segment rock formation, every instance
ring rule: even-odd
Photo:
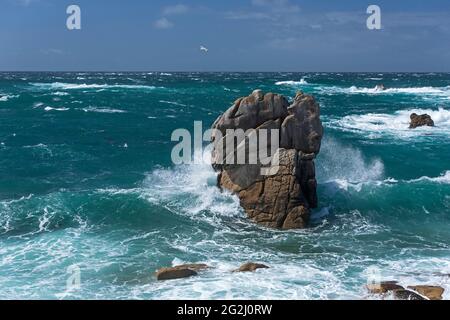
[[[237,269],[232,272],[253,272],[257,270],[258,269],[268,269],[269,267],[263,264],[253,263],[247,263],[243,265],[238,269]]]
[[[408,289],[412,290],[430,299],[431,300],[442,300],[443,298],[443,294],[445,290],[444,288],[438,286],[418,285],[416,286],[408,286]]]
[[[409,286],[405,289],[404,287],[399,285],[397,281],[384,281],[374,284],[370,284],[366,286],[369,293],[374,294],[385,296],[391,293],[395,299],[402,300],[442,300],[444,291],[445,291],[442,287],[425,285]]]
[[[410,117],[411,121],[410,125],[410,129],[414,129],[418,127],[425,126],[431,126],[433,127],[435,125],[433,120],[432,119],[428,114],[418,115],[416,113],[412,113]]]
[[[281,95],[270,93],[265,94],[260,90],[256,90],[250,96],[238,99],[233,106],[217,119],[213,126],[214,131],[212,137],[214,148],[212,155],[212,165],[219,172],[218,181],[219,187],[232,191],[239,196],[241,204],[249,218],[264,226],[282,229],[306,228],[309,219],[310,209],[318,206],[316,189],[315,168],[314,159],[320,150],[323,128],[320,119],[320,107],[313,97],[299,92],[291,104]],[[236,138],[236,132],[239,128],[247,133],[243,139]],[[240,164],[237,160],[241,151],[245,156],[245,162]],[[256,148],[250,147],[256,136],[257,141]],[[266,149],[267,157],[261,156],[261,149]],[[267,141],[262,140],[264,131],[267,136]],[[256,158],[256,162],[249,161]]]
[[[165,280],[170,280],[191,277],[197,275],[199,271],[208,269],[208,266],[204,264],[188,264],[186,265],[181,265],[173,267],[162,268],[156,271],[156,276],[158,281]]]
[[[383,281],[383,282],[372,284],[367,285],[367,287],[368,291],[372,294],[385,294],[392,291],[399,290],[404,290],[403,286],[398,285],[398,281]]]

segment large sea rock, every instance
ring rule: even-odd
[[[251,95],[236,100],[232,107],[219,117],[212,127],[216,130],[212,137],[214,144],[212,155],[212,165],[218,172],[218,186],[237,194],[243,207],[249,218],[264,226],[281,229],[295,229],[307,227],[310,215],[310,209],[318,206],[314,159],[320,150],[323,128],[320,118],[320,107],[313,97],[299,92],[291,103],[282,95],[271,93],[264,94],[261,90],[256,90]],[[245,162],[245,164],[227,161],[234,158],[243,150],[247,160],[255,157],[265,145],[270,150],[267,157],[258,157],[258,161],[254,163]],[[260,140],[256,150],[248,146],[255,134],[258,138],[262,129],[269,129],[268,140],[264,146]],[[230,147],[227,143],[230,133],[229,129],[241,129],[250,133],[242,140],[237,139]],[[277,147],[272,143],[277,141]]]

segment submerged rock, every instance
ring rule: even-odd
[[[408,289],[415,291],[431,300],[442,300],[443,298],[443,294],[445,290],[441,287],[437,286],[417,285],[419,286],[408,286]]]
[[[418,127],[425,126],[432,126],[432,128],[435,124],[430,115],[426,114],[420,115],[415,114],[417,113],[412,113],[410,117],[411,121],[410,125],[410,129],[414,129]]]
[[[181,265],[173,267],[163,268],[157,270],[156,274],[157,280],[170,280],[190,277],[195,276],[199,273],[197,272],[210,268],[204,264],[187,264],[185,265]]]
[[[257,270],[258,269],[268,269],[269,267],[263,264],[253,263],[247,263],[243,265],[238,269],[233,271],[234,272],[253,272]]]
[[[241,205],[250,219],[264,226],[282,229],[293,229],[306,227],[309,220],[311,208],[316,208],[318,204],[317,196],[314,159],[320,150],[323,128],[320,118],[320,108],[313,97],[299,92],[291,104],[281,95],[270,93],[265,94],[260,90],[256,90],[250,96],[238,99],[233,106],[217,119],[213,126],[216,131],[213,135],[214,149],[212,153],[212,165],[219,172],[218,181],[219,187],[232,191],[239,196]],[[246,131],[248,135],[236,142],[236,132],[229,129]],[[235,162],[241,152],[245,154],[246,163]],[[265,161],[260,158],[262,148],[267,149]],[[249,147],[252,140],[257,139],[256,149]],[[267,141],[261,143],[262,134],[267,132]],[[227,145],[227,141],[233,141],[232,145]],[[255,162],[248,161],[257,158]]]

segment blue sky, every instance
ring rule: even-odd
[[[73,70],[167,71],[446,71],[450,71],[450,0],[341,0],[230,0],[226,1],[204,0],[165,1],[157,0],[0,0],[0,70],[59,71]],[[80,5],[82,15],[82,30],[69,31],[66,27],[66,8],[71,4]],[[372,4],[380,5],[382,12],[382,30],[367,30],[367,7]],[[199,50],[200,44],[209,47],[207,55]]]

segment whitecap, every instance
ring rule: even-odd
[[[57,92],[53,92],[52,95],[59,96],[66,96],[70,94],[66,92],[62,92],[58,91]]]
[[[186,107],[187,105],[177,102],[173,101],[160,100],[159,102],[161,103],[173,105],[179,106]]]
[[[410,183],[423,182],[430,182],[442,184],[450,184],[450,170],[448,171],[447,171],[440,176],[438,177],[432,177],[424,176],[420,178],[411,180],[409,181]]]
[[[67,83],[55,82],[53,83],[32,83],[32,86],[44,89],[51,90],[68,90],[91,89],[123,89],[146,90],[153,90],[158,88],[154,86],[138,85],[130,85],[116,84],[112,85],[104,84],[79,84]]]
[[[115,114],[113,113],[127,113],[127,111],[119,109],[105,108],[89,107],[82,110],[85,112],[103,113]]]
[[[11,99],[19,97],[18,95],[0,95],[0,102],[6,102]]]
[[[323,86],[319,88],[320,92],[324,94],[357,94],[378,95],[382,95],[405,94],[414,95],[435,96],[446,97],[450,96],[450,86],[444,87],[416,87],[394,88],[388,88],[384,90],[376,86],[372,88],[352,86],[348,88],[335,86]]]
[[[51,111],[61,111],[61,112],[70,110],[70,108],[64,108],[66,107],[59,108],[55,108],[47,106],[47,107],[44,108],[44,110],[48,112]]]
[[[306,85],[310,84],[303,78],[299,81],[280,81],[275,83],[275,85],[282,86],[293,86]]]
[[[67,111],[71,109],[69,108],[62,107],[60,108],[55,108],[47,106],[47,107],[44,108],[44,110],[48,112],[51,111]]]
[[[393,114],[373,113],[358,115],[352,115],[346,116],[340,119],[333,119],[326,122],[327,126],[333,128],[346,131],[358,133],[363,133],[370,139],[377,139],[386,135],[390,135],[406,139],[412,137],[434,135],[450,135],[450,110],[440,108],[436,110],[430,109],[410,109],[397,111]],[[426,126],[413,129],[409,129],[410,121],[410,116],[412,113],[421,114],[429,114],[434,121],[436,127],[430,127]]]

